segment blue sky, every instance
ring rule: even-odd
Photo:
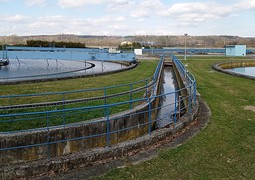
[[[19,35],[64,34],[91,35],[182,35],[186,33],[193,36],[202,35],[231,35],[247,37],[255,37],[255,24],[253,19],[255,18],[255,0],[213,0],[203,1],[173,0],[144,0],[140,1],[136,0],[0,0],[0,14],[1,20],[0,35],[10,35],[14,34]]]

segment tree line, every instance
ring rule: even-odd
[[[60,47],[71,48],[86,48],[86,44],[85,43],[77,42],[72,42],[58,41],[60,42],[54,41],[50,41],[34,40],[27,40],[26,43],[27,46],[30,47],[55,47],[62,48]]]
[[[37,46],[48,46],[46,47],[53,46],[57,47],[58,42],[60,47],[67,47],[68,42],[78,42],[82,44],[87,47],[113,47],[117,48],[123,41],[135,42],[139,42],[142,47],[148,48],[153,47],[153,48],[170,47],[185,47],[185,38],[187,47],[210,48],[217,47],[222,48],[226,45],[243,44],[247,45],[248,48],[255,47],[255,37],[244,37],[221,35],[223,36],[189,36],[185,37],[184,35],[176,36],[172,35],[158,36],[147,35],[125,36],[126,37],[120,36],[81,36],[65,34],[59,35],[49,35],[27,36],[19,36],[15,35],[7,36],[0,36],[0,44],[17,45],[21,45],[26,46],[27,42],[32,40],[42,42],[37,44]],[[131,45],[127,47],[123,47],[123,49],[131,49]],[[132,45],[133,49],[136,45]],[[41,43],[45,41],[47,43]]]
[[[137,42],[133,42],[129,44],[128,43],[124,44],[118,46],[118,49],[124,50],[133,49],[139,49],[143,46],[139,43]]]

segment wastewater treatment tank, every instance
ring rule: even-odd
[[[34,81],[52,79],[60,79],[95,74],[104,73],[121,70],[125,68],[129,65],[135,62],[135,54],[131,53],[110,53],[103,49],[72,48],[55,48],[49,47],[45,48],[41,47],[26,47],[6,46],[3,52],[3,59],[8,59],[8,61],[1,61],[2,66],[0,66],[0,83],[6,83],[26,81]]]
[[[79,76],[86,75],[96,74],[104,72],[108,72],[118,70],[123,68],[126,66],[112,62],[86,61],[79,61],[57,60],[34,60],[32,59],[18,60],[12,59],[8,66],[0,66],[0,82],[16,82],[30,80],[41,80],[45,79],[64,78]]]

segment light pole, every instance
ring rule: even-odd
[[[151,53],[152,55],[153,53],[153,48],[154,42],[150,41],[152,42],[146,42],[150,45]]]
[[[185,39],[184,38],[185,44],[185,52],[184,55],[185,53],[184,60],[186,60],[186,37],[188,36],[187,32],[185,35],[184,33]]]

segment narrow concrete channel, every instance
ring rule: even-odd
[[[171,115],[175,108],[175,93],[172,93],[173,92],[178,89],[176,81],[174,75],[173,68],[170,66],[165,66],[163,70],[163,78],[161,88],[161,94],[168,94],[163,96],[162,97],[160,101],[161,107],[161,108],[158,113],[157,119],[158,119],[156,126],[156,128],[162,128],[167,126],[173,122],[173,118]],[[167,93],[171,93],[172,94],[169,94]]]

